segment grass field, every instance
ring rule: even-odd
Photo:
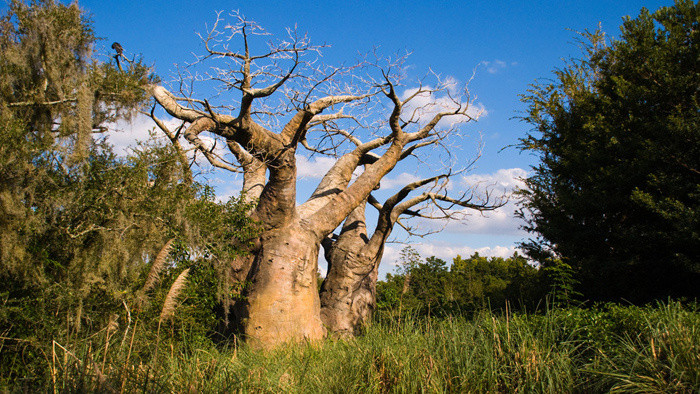
[[[543,314],[497,314],[482,311],[471,317],[428,318],[379,316],[360,338],[352,340],[327,340],[318,344],[296,344],[271,352],[260,352],[231,340],[226,347],[195,337],[164,327],[158,335],[137,322],[126,329],[106,328],[90,337],[68,342],[21,343],[3,339],[4,374],[0,391],[42,390],[48,392],[278,392],[302,393],[315,392],[333,393],[430,392],[700,392],[700,314],[695,306],[673,302],[653,307],[627,307],[607,305],[589,309],[555,309]],[[23,362],[24,355],[31,347],[39,355],[32,364]]]

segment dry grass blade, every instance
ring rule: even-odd
[[[162,311],[160,316],[159,323],[166,319],[171,318],[174,314],[177,302],[177,299],[180,293],[184,288],[186,284],[187,277],[189,273],[190,269],[188,268],[183,271],[177,278],[171,287],[165,299]]]
[[[153,288],[159,279],[159,275],[163,268],[165,264],[166,259],[172,249],[172,245],[175,238],[173,238],[166,242],[166,243],[157,255],[152,265],[145,283],[141,291],[142,294],[144,294]]]

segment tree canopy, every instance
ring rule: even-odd
[[[698,296],[700,277],[700,77],[700,6],[692,1],[680,0],[671,7],[664,7],[653,13],[643,9],[638,17],[625,19],[618,39],[607,40],[602,32],[584,33],[584,59],[572,59],[566,66],[554,72],[554,81],[537,82],[522,98],[529,107],[523,119],[534,128],[519,144],[520,148],[537,154],[542,159],[526,182],[520,214],[527,222],[526,229],[537,236],[523,245],[529,255],[547,264],[559,258],[572,267],[586,297],[594,299],[625,299],[639,302],[670,296]]]

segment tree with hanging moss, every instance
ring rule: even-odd
[[[60,233],[68,239],[75,239],[94,230],[95,223],[82,223],[78,215],[67,228],[60,230],[53,226],[66,214],[70,204],[75,202],[77,189],[70,185],[84,181],[99,183],[90,173],[110,160],[107,154],[98,153],[99,145],[93,138],[94,133],[105,132],[107,123],[131,116],[147,97],[137,86],[152,80],[146,67],[137,64],[127,73],[119,73],[112,65],[95,60],[95,37],[89,22],[76,4],[66,6],[50,1],[41,1],[28,5],[14,0],[0,22],[0,157],[1,243],[2,275],[16,274],[34,280],[42,277],[43,270],[27,262],[38,256],[45,243],[41,239],[52,233]]]
[[[89,21],[75,3],[67,6],[53,1],[37,1],[29,5],[14,0],[0,20],[0,327],[2,334],[0,376],[31,375],[23,365],[46,362],[40,357],[50,351],[51,340],[77,338],[117,324],[127,328],[138,317],[157,316],[176,277],[189,268],[188,281],[180,280],[180,291],[189,294],[189,306],[204,314],[195,319],[200,331],[213,330],[212,316],[218,300],[237,296],[240,290],[221,270],[239,251],[236,237],[249,238],[253,232],[244,205],[235,200],[219,204],[211,189],[193,182],[190,170],[174,147],[149,141],[134,149],[128,156],[117,156],[102,136],[112,122],[130,117],[146,104],[148,97],[141,86],[157,81],[143,64],[134,60],[120,70],[113,63],[99,61],[98,43]],[[156,259],[157,253],[173,237],[177,246],[172,254]]]

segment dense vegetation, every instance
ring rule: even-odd
[[[381,320],[368,327],[363,336],[353,340],[326,341],[317,345],[297,344],[271,352],[260,352],[234,343],[224,348],[193,341],[187,335],[156,339],[149,329],[139,325],[130,331],[104,329],[91,337],[67,343],[56,342],[47,349],[42,361],[25,366],[26,375],[19,377],[3,375],[2,385],[10,383],[17,389],[54,388],[62,392],[294,392],[372,393],[395,392],[696,392],[700,389],[700,310],[671,303],[654,307],[627,307],[603,305],[595,309],[555,309],[543,314],[494,314],[483,311],[470,318],[422,319],[408,318]],[[35,344],[23,343],[14,357],[17,363]]]
[[[96,61],[95,34],[77,5],[65,6],[49,0],[26,5],[14,0],[0,23],[0,391],[109,392],[602,392],[700,392],[700,310],[693,300],[673,301],[667,296],[697,297],[697,265],[697,151],[697,24],[698,6],[688,2],[626,22],[621,39],[606,47],[591,47],[590,58],[557,73],[558,83],[535,87],[526,99],[533,105],[527,119],[540,128],[522,143],[543,155],[543,163],[529,181],[526,208],[534,212],[529,225],[541,237],[527,245],[528,254],[541,260],[538,268],[518,253],[510,257],[456,256],[450,264],[433,256],[424,259],[410,248],[403,249],[400,270],[377,284],[377,308],[374,319],[357,339],[295,345],[269,352],[254,351],[226,331],[227,308],[246,283],[231,283],[230,263],[257,230],[248,218],[249,206],[236,199],[218,203],[211,189],[199,183],[176,146],[152,140],[119,157],[100,135],[107,123],[133,116],[148,100],[139,86],[157,79],[137,60],[120,72],[115,64]],[[640,306],[592,303],[591,299],[617,299],[621,296],[640,302]],[[649,59],[634,68],[629,59]],[[613,205],[624,211],[600,211]],[[582,196],[595,203],[580,205]],[[641,304],[651,298],[662,302]]]
[[[499,310],[537,311],[549,306],[563,307],[573,305],[579,305],[582,301],[581,294],[573,290],[577,283],[570,267],[563,263],[559,262],[538,269],[525,258],[517,253],[508,258],[479,256],[478,252],[466,259],[456,255],[449,267],[445,261],[434,256],[422,259],[414,249],[407,247],[401,253],[399,273],[388,274],[385,280],[377,282],[377,310],[393,313],[407,313],[419,316],[447,316],[457,314],[470,314],[484,309]]]
[[[524,245],[528,255],[547,266],[558,259],[571,266],[580,284],[577,288],[587,299],[642,302],[669,297],[698,297],[700,291],[700,147],[700,3],[684,0],[653,13],[643,10],[638,17],[624,21],[619,38],[608,43],[601,32],[586,33],[585,56],[556,71],[553,80],[535,84],[523,98],[528,107],[524,120],[533,126],[533,131],[519,144],[522,149],[537,154],[541,161],[527,180],[522,214],[535,238]]]
[[[196,331],[203,337],[215,330],[221,307],[240,291],[240,285],[226,282],[226,263],[237,251],[235,241],[248,238],[255,229],[247,223],[246,206],[233,200],[224,204],[216,202],[211,189],[190,181],[189,167],[183,166],[172,146],[146,142],[127,157],[118,157],[100,135],[106,123],[132,116],[148,99],[139,86],[154,78],[143,65],[135,61],[127,72],[118,72],[112,64],[96,62],[93,51],[96,38],[77,5],[64,6],[48,1],[27,5],[14,1],[0,24],[0,332],[0,372],[4,384],[42,377],[47,356],[58,342],[66,346],[106,330],[108,338],[120,329],[128,331],[136,325],[157,331],[168,318],[178,298],[184,300],[179,330]],[[180,288],[171,287],[180,276]]]

